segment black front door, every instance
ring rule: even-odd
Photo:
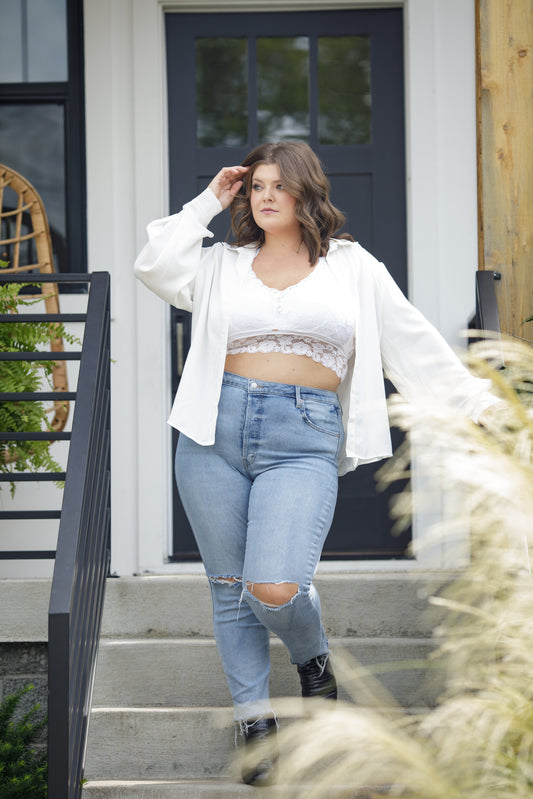
[[[239,163],[258,142],[291,139],[305,140],[317,151],[331,182],[333,203],[346,214],[346,229],[364,246],[385,263],[402,289],[406,290],[406,236],[403,73],[403,24],[401,8],[380,10],[277,13],[166,14],[166,28],[169,132],[170,212],[174,212],[204,188],[221,166]],[[377,466],[365,466],[341,479],[337,509],[323,557],[338,558],[381,558],[404,557],[409,535],[393,537],[388,516],[388,497],[376,492],[373,476]],[[189,340],[189,315],[172,309],[173,393],[177,387]],[[198,556],[194,540],[176,491],[174,495],[174,544],[172,557],[179,560]],[[230,212],[226,211],[215,218],[210,226],[216,241],[228,237]]]

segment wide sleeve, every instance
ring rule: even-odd
[[[474,377],[463,364],[435,327],[407,300],[383,264],[375,260],[373,265],[376,271],[378,309],[381,325],[380,343],[384,370],[399,392],[410,401],[426,399],[450,404],[461,409],[476,422],[485,409],[500,401],[490,391],[491,381]]]
[[[134,273],[147,287],[167,302],[177,307],[191,311],[195,279],[199,269],[212,257],[212,248],[202,248],[203,238],[214,236],[206,227],[212,218],[222,210],[222,206],[211,189],[207,188],[197,197],[183,207],[182,211],[177,214],[151,222],[147,227],[148,241],[137,257],[134,266]]]

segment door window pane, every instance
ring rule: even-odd
[[[224,38],[205,37],[196,39],[197,144],[202,147],[221,146],[239,146],[246,145],[248,138],[248,117],[247,110],[248,102],[247,79],[247,43],[245,38]]]
[[[66,237],[65,198],[65,173],[64,108],[61,104],[0,104],[0,162],[19,173],[32,184],[40,195],[49,221],[56,271],[67,271],[65,244]],[[11,254],[7,252],[0,255],[3,260],[11,260]],[[28,253],[28,263],[31,257]]]
[[[0,0],[0,82],[6,83],[37,82],[64,82],[68,80],[67,69],[67,37],[66,0]]]
[[[305,140],[309,139],[309,38],[303,37],[292,37],[257,38],[257,92],[258,100],[257,111],[259,140],[298,139]]]
[[[370,38],[366,36],[319,37],[318,38],[318,114],[319,144],[349,145],[369,143],[371,139],[371,89]]]
[[[66,0],[27,0],[27,19],[29,62],[29,81],[56,81],[60,82],[68,80],[67,63],[67,37]]]
[[[7,83],[22,81],[23,69],[22,36],[22,23],[20,6],[11,0],[0,0],[0,82]]]

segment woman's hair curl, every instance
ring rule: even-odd
[[[314,265],[320,256],[325,256],[328,250],[331,236],[354,241],[348,233],[338,234],[345,221],[344,215],[331,204],[329,197],[330,185],[319,159],[311,148],[305,142],[282,141],[258,145],[243,161],[241,165],[251,167],[246,175],[243,185],[231,205],[232,226],[235,237],[235,243],[239,246],[255,243],[264,244],[264,231],[256,224],[251,210],[250,197],[255,169],[261,164],[276,164],[279,170],[281,181],[285,190],[296,199],[295,212],[301,227],[303,242],[308,248],[310,264]]]

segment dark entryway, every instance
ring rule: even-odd
[[[358,241],[385,263],[402,289],[406,289],[406,238],[403,53],[403,22],[401,8],[369,11],[336,11],[284,13],[166,14],[169,133],[170,212],[174,212],[205,187],[221,166],[240,162],[258,142],[291,138],[308,141],[320,157],[331,181],[333,203],[347,215],[346,227]],[[327,558],[403,558],[411,535],[392,536],[387,496],[376,492],[373,475],[379,466],[364,466],[341,479],[337,509],[324,554]],[[172,558],[179,560],[197,557],[196,546],[178,496],[174,488],[174,529]],[[173,392],[175,392],[189,341],[189,314],[172,309]],[[216,240],[225,239],[229,228],[229,212],[218,215],[211,225]]]

